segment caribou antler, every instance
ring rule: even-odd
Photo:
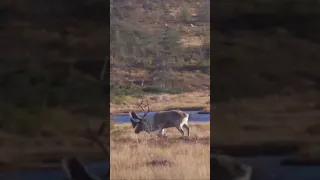
[[[143,101],[144,103],[143,99],[140,103],[137,103],[137,107],[138,106],[143,110],[144,114],[142,118],[140,119],[144,119],[146,117],[150,110],[148,100],[146,100],[146,105],[143,105]],[[145,109],[143,108],[148,107],[148,109],[146,112]]]
[[[101,140],[101,136],[104,131],[105,131],[107,124],[106,120],[105,122],[103,122],[100,126],[98,133],[94,133],[92,130],[88,128],[87,130],[87,134],[86,138],[96,143],[103,151],[107,156],[109,159],[110,155],[109,150],[108,151],[107,144]]]

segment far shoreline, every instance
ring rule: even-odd
[[[161,111],[177,110],[186,111],[198,111],[197,115],[198,114],[210,114],[210,111],[205,107],[183,107],[181,108],[168,108],[161,110],[162,109],[153,110],[150,112]],[[112,116],[125,116],[131,111],[132,111],[132,110],[127,109],[128,110],[124,110],[114,111],[112,114]],[[137,108],[135,108],[134,110],[133,108],[133,111],[137,112],[140,112],[141,110]]]
[[[189,122],[187,123],[192,125],[195,124],[210,124],[210,121],[198,121],[200,122],[194,121]],[[114,125],[131,125],[131,123],[130,122],[126,122],[122,123],[123,122],[116,122],[118,121],[114,122]],[[112,121],[114,121],[113,119]]]
[[[173,110],[190,111],[198,111],[197,115],[198,114],[210,114],[210,110],[209,112],[206,107],[182,107],[178,108],[173,108],[157,109],[152,109],[152,112],[159,111],[166,111]],[[141,110],[142,109],[135,108],[133,109],[127,109],[116,111],[116,110],[111,114],[114,116],[120,116],[125,115],[131,111],[140,112]]]
[[[150,111],[162,111],[178,109],[184,111],[199,111],[202,113],[210,113],[210,91],[200,91],[198,92],[189,92],[178,94],[162,94],[162,96],[166,96],[168,100],[163,101],[157,100],[159,95],[155,94],[149,94],[144,96],[143,98],[131,97],[123,98],[125,99],[122,103],[118,104],[110,103],[110,113],[112,116],[133,111],[137,112],[141,112],[143,110],[136,104],[142,100],[148,100],[150,107]]]

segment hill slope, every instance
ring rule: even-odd
[[[129,96],[135,99],[139,99],[147,94],[193,92],[205,91],[209,92],[210,80],[210,32],[209,9],[209,1],[196,1],[192,2],[180,1],[141,1],[131,0],[126,2],[118,1],[111,2],[111,72],[111,107],[113,108],[119,104],[127,105],[133,102],[120,96]],[[185,100],[180,99],[181,103]]]

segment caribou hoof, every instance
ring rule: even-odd
[[[189,136],[182,136],[182,139],[187,140],[191,139],[191,137]]]

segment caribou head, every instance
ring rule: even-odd
[[[141,102],[136,105],[138,106],[143,110],[144,114],[142,117],[138,116],[134,111],[129,112],[129,115],[131,123],[133,128],[135,128],[135,133],[137,133],[137,134],[144,130],[146,121],[148,120],[146,119],[145,118],[149,112],[150,110],[148,101],[147,100],[145,105],[143,105],[143,99]],[[148,107],[147,111],[146,112],[144,108],[145,108]]]

